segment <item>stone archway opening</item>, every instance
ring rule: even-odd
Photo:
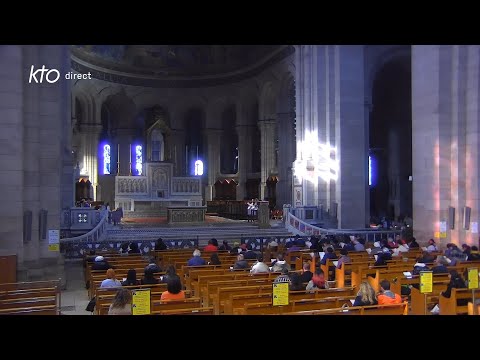
[[[410,55],[393,59],[385,64],[377,73],[374,79],[372,94],[372,110],[370,115],[369,154],[369,173],[371,222],[379,223],[384,216],[391,221],[402,221],[407,216],[411,217],[412,213],[412,118],[411,62]]]

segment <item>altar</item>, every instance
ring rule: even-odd
[[[201,181],[201,177],[173,177],[173,164],[168,162],[153,162],[151,163],[145,163],[145,175],[139,176],[115,176],[115,207],[123,207],[124,217],[161,216],[167,216],[169,207],[180,207],[184,208],[193,207],[200,207],[203,205]],[[195,220],[199,219],[196,215]]]

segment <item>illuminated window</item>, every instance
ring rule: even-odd
[[[370,155],[369,157],[369,186],[373,185],[372,184],[372,159]]]
[[[143,165],[142,156],[142,146],[138,145],[135,148],[135,165],[136,175],[142,175],[142,169]]]
[[[111,160],[110,145],[106,144],[103,148],[103,155],[104,161],[103,174],[110,174],[111,172]]]
[[[195,163],[195,170],[194,174],[197,176],[202,176],[203,174],[203,162],[200,160],[196,160]]]

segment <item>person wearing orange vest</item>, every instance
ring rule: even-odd
[[[380,283],[381,292],[377,295],[378,303],[379,305],[390,304],[398,304],[402,303],[402,299],[400,295],[392,292],[391,290],[390,292],[390,282],[387,280],[382,280]]]

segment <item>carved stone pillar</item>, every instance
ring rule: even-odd
[[[266,182],[269,176],[274,169],[275,163],[274,145],[275,129],[275,120],[270,120],[267,119],[259,121],[259,125],[261,136],[261,180],[259,192],[261,200],[265,199],[267,192],[266,186]]]
[[[246,195],[246,188],[247,172],[250,167],[251,153],[251,142],[250,131],[249,126],[245,125],[240,125],[236,127],[239,140],[238,158],[238,183],[236,195],[236,200],[243,200]]]
[[[207,162],[204,169],[207,173],[207,185],[205,191],[205,201],[209,201],[213,200],[215,196],[214,189],[214,185],[217,179],[217,177],[220,171],[220,141],[222,130],[220,129],[206,129],[204,132],[206,138],[207,148]]]
[[[98,184],[98,163],[99,137],[102,130],[102,126],[97,124],[85,124],[81,126],[82,138],[83,168],[81,172],[89,176],[89,181],[91,182],[93,191],[90,195],[94,200],[98,199],[97,198],[97,193],[96,189]]]
[[[186,172],[185,165],[185,136],[183,130],[176,129],[172,129],[170,137],[171,141],[169,143],[169,148],[168,152],[171,160],[174,165],[174,176],[180,177],[181,176],[185,176]]]

